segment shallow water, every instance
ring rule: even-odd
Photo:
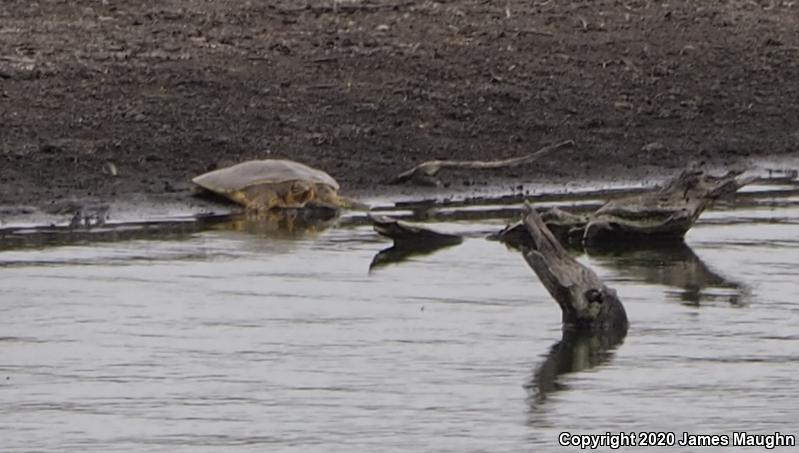
[[[52,234],[46,242],[8,241],[0,256],[0,437],[3,451],[326,451],[558,451],[558,433],[666,431],[730,435],[735,431],[799,435],[799,404],[795,374],[799,351],[799,190],[793,184],[753,186],[735,201],[705,213],[682,247],[587,253],[578,257],[618,290],[632,323],[625,339],[567,339],[561,345],[560,311],[518,254],[481,236],[505,225],[490,212],[504,213],[519,200],[483,204],[484,217],[458,221],[441,211],[435,228],[469,234],[464,244],[368,271],[375,253],[391,245],[356,220],[307,236],[230,229],[224,224],[175,224],[161,230],[125,234],[120,227],[102,241]],[[590,196],[554,204],[578,205],[597,201]]]

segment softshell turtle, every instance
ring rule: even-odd
[[[249,161],[209,172],[196,177],[192,181],[199,186],[210,191],[228,198],[250,210],[269,210],[275,208],[302,208],[306,207],[349,208],[366,208],[362,204],[338,195],[339,185],[330,175],[325,172],[291,160],[269,159]]]

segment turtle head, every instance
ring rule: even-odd
[[[350,198],[338,195],[337,191],[333,187],[323,184],[317,184],[315,192],[315,197],[314,202],[323,206],[330,206],[339,209],[362,210],[368,210],[371,208],[367,205],[359,202]]]
[[[296,206],[300,207],[311,201],[315,200],[317,196],[314,186],[304,181],[293,181],[286,194],[286,206]]]

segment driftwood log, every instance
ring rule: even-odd
[[[393,239],[394,243],[392,247],[382,250],[375,255],[369,267],[370,271],[380,267],[401,262],[413,257],[431,254],[439,250],[459,244],[463,241],[463,236],[439,232],[386,216],[370,214],[369,217],[373,224],[374,230],[381,235]]]
[[[443,233],[389,217],[389,216],[370,214],[369,217],[373,224],[374,230],[381,235],[393,239],[396,245],[411,246],[422,244],[434,244],[453,245],[460,244],[463,240],[463,236],[447,233]]]
[[[741,172],[729,172],[722,176],[712,176],[700,171],[688,171],[683,172],[664,186],[642,194],[610,201],[589,215],[574,215],[554,207],[541,215],[545,224],[562,243],[609,246],[624,241],[668,241],[681,240],[705,209],[719,198],[733,193],[756,178],[743,176]],[[506,228],[493,237],[501,240],[510,246],[518,248],[529,240],[523,223],[519,222]]]
[[[469,169],[474,170],[491,169],[520,166],[531,163],[544,156],[556,150],[573,146],[574,142],[569,140],[544,147],[528,155],[501,160],[489,161],[475,161],[439,160],[428,161],[418,165],[398,175],[389,182],[392,184],[398,184],[410,181],[422,185],[430,185],[437,186],[441,183],[434,177],[443,169]]]
[[[615,291],[605,285],[592,270],[576,261],[564,248],[547,227],[541,217],[532,206],[526,205],[523,223],[531,239],[521,247],[523,256],[528,264],[537,275],[543,285],[561,307],[564,329],[589,330],[627,330],[628,322],[625,310]]]
[[[589,220],[588,216],[572,214],[555,207],[540,213],[540,217],[552,234],[564,244],[573,245],[581,245],[582,233]],[[510,247],[520,250],[534,246],[532,240],[523,221],[519,221],[514,224],[510,224],[500,231],[496,233],[489,235],[487,239],[500,241]]]
[[[732,194],[756,178],[743,176],[741,171],[732,171],[722,176],[716,177],[698,170],[683,172],[660,189],[637,196],[610,201],[601,207],[591,215],[583,233],[583,241],[588,244],[623,238],[660,238],[667,239],[682,238],[693,225],[705,209],[720,197]]]

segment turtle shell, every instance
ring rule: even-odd
[[[255,185],[270,184],[277,184],[290,181],[305,181],[310,183],[327,185],[338,191],[340,186],[330,175],[325,172],[294,161],[278,159],[262,160],[248,161],[228,167],[212,171],[193,178],[194,183],[208,190],[225,195],[240,191]]]

